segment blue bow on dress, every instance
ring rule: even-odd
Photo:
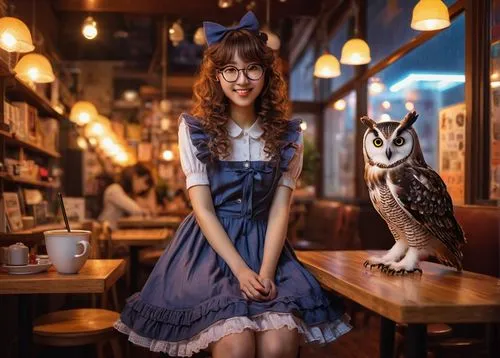
[[[244,29],[249,31],[259,33],[259,23],[255,15],[252,11],[248,11],[241,19],[238,25],[230,27],[225,27],[219,24],[212,22],[207,21],[203,22],[203,26],[208,46],[220,42],[227,33],[231,31],[239,30]]]

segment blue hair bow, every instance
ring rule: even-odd
[[[219,24],[212,22],[207,21],[203,22],[203,26],[208,46],[220,42],[228,32],[238,30],[244,29],[249,31],[259,33],[259,23],[255,15],[252,11],[248,11],[241,19],[238,25],[230,27],[225,27]]]

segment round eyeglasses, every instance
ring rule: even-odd
[[[234,66],[227,66],[220,70],[217,71],[222,74],[223,78],[228,82],[232,83],[237,81],[240,71],[243,71],[243,73],[249,80],[256,81],[262,77],[264,73],[264,69],[262,65],[258,64],[248,64],[245,68],[239,69]]]

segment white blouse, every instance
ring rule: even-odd
[[[265,142],[262,138],[263,130],[260,125],[258,120],[249,128],[245,130],[238,126],[231,118],[228,122],[228,132],[232,146],[231,154],[224,160],[233,161],[270,161],[269,156],[264,151]],[[189,129],[183,117],[179,125],[179,147],[181,163],[182,168],[186,176],[186,185],[187,189],[196,185],[209,185],[209,179],[207,175],[206,166],[196,157],[197,149],[192,143],[190,136]],[[302,170],[303,156],[303,133],[301,133],[296,143],[298,147],[292,159],[289,164],[288,171],[283,173],[278,185],[286,186],[292,189],[296,187],[296,182]]]

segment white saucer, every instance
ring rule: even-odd
[[[9,274],[33,274],[45,271],[53,264],[49,262],[50,263],[38,264],[31,264],[20,266],[6,265],[2,265],[2,269],[3,268],[8,271]]]

